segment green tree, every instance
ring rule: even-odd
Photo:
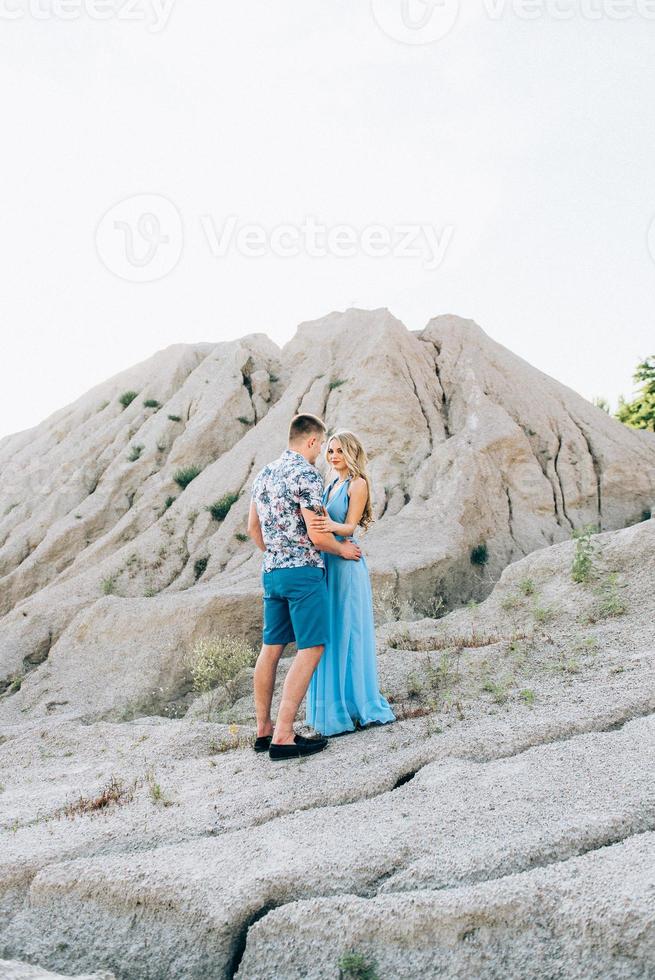
[[[627,402],[621,395],[616,415],[617,419],[630,427],[649,430],[655,432],[655,355],[651,355],[639,364],[633,376],[634,381],[642,385],[633,401]]]

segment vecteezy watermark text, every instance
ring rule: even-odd
[[[299,224],[281,223],[268,230],[260,224],[250,223],[240,224],[237,216],[231,214],[219,228],[212,216],[205,214],[200,217],[201,226],[212,255],[216,258],[224,258],[231,252],[255,258],[271,255],[283,258],[291,258],[303,255],[313,258],[352,258],[359,254],[373,258],[386,257],[420,259],[427,270],[435,270],[441,265],[454,233],[453,226],[448,225],[440,229],[425,223],[391,225],[372,224],[360,229],[348,224],[328,225],[309,215]]]
[[[559,22],[578,20],[590,22],[604,21],[619,22],[641,19],[655,21],[655,0],[475,0],[475,6],[482,17],[493,22],[506,22],[511,19],[528,22],[549,20]],[[460,11],[460,0],[371,0],[372,15],[379,28],[392,39],[408,45],[421,45],[430,44],[447,36],[456,25]]]
[[[275,257],[283,259],[305,256],[313,259],[369,257],[419,260],[425,270],[434,271],[442,265],[454,234],[454,226],[448,225],[439,228],[427,223],[409,223],[389,225],[377,223],[358,228],[349,224],[328,224],[309,214],[298,223],[280,223],[269,229],[260,223],[244,223],[234,214],[217,223],[211,214],[203,214],[186,224],[199,224],[200,237],[213,257],[220,260],[235,254],[247,258]],[[111,207],[98,222],[95,234],[96,251],[104,266],[118,277],[130,282],[152,282],[163,278],[173,271],[181,259],[184,242],[184,230],[182,218],[175,204],[163,195],[141,194],[123,200]]]
[[[0,20],[15,21],[30,19],[41,21],[77,21],[83,19],[94,21],[103,21],[114,20],[122,22],[135,22],[145,24],[151,33],[159,33],[165,28],[170,17],[175,0],[0,0]]]
[[[655,0],[482,0],[484,10],[489,18],[496,21],[510,14],[518,19],[528,21],[545,19],[568,21],[577,18],[590,21],[608,20],[623,21],[638,18],[655,20]]]

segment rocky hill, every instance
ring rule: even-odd
[[[0,752],[0,977],[27,980],[64,975],[136,978],[406,978],[628,980],[655,976],[655,524],[655,435],[628,429],[499,345],[471,322],[443,316],[412,334],[386,311],[350,311],[304,326],[282,351],[259,335],[231,344],[171,348],[98,387],[36,428],[0,441],[2,578]],[[364,541],[378,595],[380,680],[399,720],[334,740],[317,758],[280,767],[253,753],[252,671],[243,671],[228,713],[193,697],[183,660],[190,642],[211,632],[238,632],[256,642],[259,626],[259,557],[243,539],[249,482],[256,469],[283,448],[287,419],[301,407],[358,430],[371,450],[378,520]],[[603,528],[589,539],[584,575],[571,575],[582,546],[570,534],[587,523]],[[201,471],[182,490],[174,475],[194,465]]]
[[[650,514],[655,498],[655,435],[626,427],[489,338],[475,323],[450,316],[435,318],[421,333],[411,333],[387,311],[349,311],[303,325],[282,351],[260,334],[232,343],[173,346],[100,385],[35,428],[0,440],[0,688],[13,693],[0,704],[0,720],[61,715],[122,719],[155,712],[182,715],[188,706],[188,680],[180,669],[180,650],[210,631],[233,631],[257,641],[260,630],[260,556],[244,537],[250,482],[255,472],[284,448],[289,418],[300,409],[323,415],[331,428],[349,425],[361,435],[371,454],[377,522],[367,537],[366,548],[374,580],[427,614],[438,597],[448,609],[487,595],[505,566],[540,548],[569,538],[573,529],[592,522],[603,530],[619,529]]]

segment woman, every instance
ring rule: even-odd
[[[323,553],[326,566],[330,614],[330,639],[312,677],[307,694],[306,723],[325,736],[342,734],[373,723],[381,724],[394,721],[395,717],[387,701],[380,693],[378,685],[372,598],[368,568],[364,556],[359,561],[347,561],[335,555]],[[367,456],[359,440],[352,432],[342,430],[332,436],[327,442],[326,459],[337,475],[323,493],[324,515],[311,522],[316,531],[332,532],[339,539],[352,538],[358,526],[366,528],[372,523],[371,484],[366,470]]]

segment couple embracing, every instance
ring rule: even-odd
[[[328,438],[325,423],[314,415],[300,414],[291,421],[287,451],[259,472],[253,483],[248,532],[264,555],[262,578],[264,593],[263,645],[254,671],[254,695],[258,729],[254,751],[267,752],[272,760],[296,758],[324,750],[329,737],[355,731],[357,727],[392,722],[396,718],[378,686],[371,586],[366,562],[354,537],[358,526],[366,529],[372,520],[371,491],[365,451],[355,434],[343,430]],[[285,679],[275,727],[271,720],[271,705],[278,662],[286,645],[295,641],[298,650]],[[319,734],[310,738],[295,733],[293,725],[306,693],[306,723]],[[333,475],[326,488],[315,464],[323,448]]]

